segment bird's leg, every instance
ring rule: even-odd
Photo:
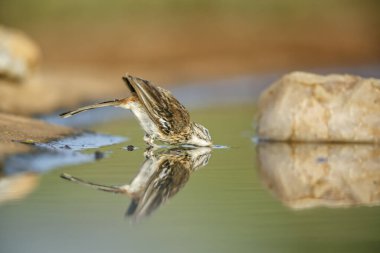
[[[144,142],[148,145],[149,145],[151,139],[149,135],[146,133],[145,134],[143,138]]]
[[[146,133],[145,132],[144,138],[143,136],[144,141],[148,146],[145,151],[144,154],[145,157],[148,158],[152,156],[154,150],[155,144],[154,145],[154,140],[151,135],[150,135]]]
[[[150,147],[154,147],[155,146],[154,142],[154,138],[150,135],[146,133],[144,136],[144,138],[143,138],[145,143]]]
[[[159,147],[158,145],[155,145],[147,147],[145,151],[144,152],[144,157],[147,159],[152,159],[153,156],[154,158],[154,153]]]

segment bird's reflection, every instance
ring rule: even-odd
[[[130,184],[119,186],[107,186],[85,181],[67,174],[62,174],[61,177],[68,180],[84,185],[93,187],[99,190],[116,193],[121,193],[130,196],[131,202],[127,211],[126,215],[131,217],[135,222],[149,215],[177,193],[182,189],[189,179],[191,173],[206,165],[211,157],[211,148],[205,147],[199,148],[177,148],[153,150],[147,150],[144,154],[146,158],[139,171]]]
[[[297,209],[309,208],[321,206],[330,207],[346,207],[363,205],[368,206],[380,205],[380,146],[365,144],[339,144],[263,143],[258,144],[258,158],[260,174],[263,181],[272,192],[286,205],[292,208]]]

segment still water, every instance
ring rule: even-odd
[[[145,152],[141,131],[134,120],[128,119],[95,125],[92,130],[109,134],[127,136],[128,140],[122,143],[96,149],[106,154],[103,159],[84,164],[65,166],[39,174],[27,173],[19,185],[24,185],[24,193],[9,199],[3,198],[0,207],[0,252],[211,252],[378,252],[380,246],[380,189],[380,153],[377,147],[363,145],[351,146],[295,145],[264,143],[259,145],[253,141],[255,105],[248,104],[192,110],[193,120],[207,126],[216,144],[229,147],[202,151],[164,149],[153,153]],[[60,177],[64,173],[97,184],[120,186],[118,193],[101,191],[65,180]],[[130,144],[139,148],[131,152],[124,148]],[[81,153],[93,154],[93,149]]]

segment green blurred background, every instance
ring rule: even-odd
[[[380,2],[375,0],[330,0],[312,1],[290,0],[181,0],[142,0],[138,1],[128,0],[101,1],[97,0],[38,1],[22,0],[0,0],[0,23],[26,31],[39,43],[42,49],[45,64],[74,67],[79,66],[99,67],[118,73],[127,71],[141,73],[155,79],[170,81],[216,78],[252,73],[322,67],[348,66],[379,63],[380,54],[380,15]]]

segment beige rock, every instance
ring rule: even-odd
[[[257,134],[259,138],[272,140],[289,141],[356,142],[380,142],[380,80],[374,79],[365,79],[358,76],[344,75],[333,75],[323,76],[300,72],[294,72],[285,76],[270,87],[259,97]]]
[[[90,70],[82,71],[81,67],[76,71],[64,69],[50,68],[45,67],[39,71],[20,85],[16,85],[9,83],[0,84],[0,112],[8,113],[27,116],[28,115],[44,114],[51,113],[57,110],[69,109],[79,105],[81,102],[86,101],[98,102],[128,95],[128,91],[120,79],[120,75],[111,74],[106,71],[98,70],[96,74],[91,74]]]
[[[364,205],[369,206],[380,205],[380,146],[368,144],[322,144],[273,142],[271,143],[260,143],[258,146],[258,156],[260,175],[262,180],[273,193],[286,205],[292,208],[297,209],[310,208],[322,206],[329,207],[344,207]]]
[[[40,51],[38,47],[28,36],[21,32],[16,30],[7,28],[0,26],[0,76],[10,79],[16,80],[20,81],[25,79],[36,67],[40,57]]]

